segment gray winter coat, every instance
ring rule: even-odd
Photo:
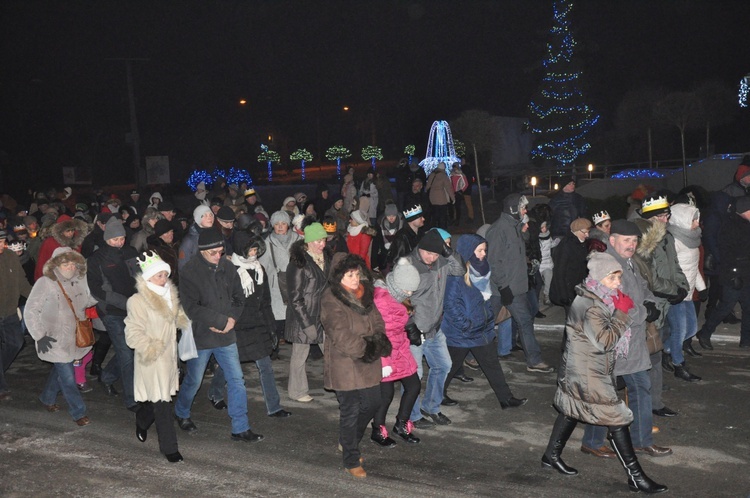
[[[278,271],[286,271],[290,260],[289,251],[292,244],[301,238],[294,230],[290,229],[287,234],[285,239],[272,233],[265,239],[266,245],[266,250],[259,259],[261,263],[266,271],[271,295],[271,304],[275,320],[285,320],[286,316],[287,305],[283,301],[280,293]]]
[[[488,245],[488,252],[487,256],[491,269],[492,293],[499,296],[499,289],[509,286],[514,296],[528,292],[528,279],[526,257],[526,245],[521,231],[522,223],[504,211],[499,218],[490,226],[485,237]]]

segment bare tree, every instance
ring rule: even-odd
[[[664,97],[657,105],[655,109],[656,117],[664,123],[676,126],[680,130],[683,168],[683,180],[684,186],[688,186],[687,175],[686,155],[685,142],[685,130],[695,127],[701,123],[702,109],[701,103],[696,94],[692,92],[673,92]]]
[[[706,155],[708,155],[710,148],[710,132],[711,126],[717,127],[731,122],[737,114],[736,95],[731,89],[721,82],[714,80],[700,83],[695,87],[694,92],[701,104],[701,118],[706,128]]]

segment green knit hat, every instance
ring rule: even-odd
[[[311,224],[304,228],[304,242],[307,243],[327,238],[327,234],[325,230],[321,224],[317,222]]]

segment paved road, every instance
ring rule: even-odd
[[[179,445],[186,462],[170,465],[159,453],[154,430],[145,444],[134,436],[134,416],[123,408],[120,398],[108,398],[100,387],[84,395],[92,424],[79,429],[66,413],[63,399],[61,412],[46,413],[37,398],[49,368],[37,359],[30,342],[8,372],[14,400],[0,403],[0,496],[96,496],[141,497],[145,495],[169,497],[202,496],[489,496],[540,497],[629,496],[624,472],[616,461],[601,461],[578,452],[582,430],[577,428],[564,455],[567,463],[578,468],[581,474],[568,478],[540,468],[540,460],[556,413],[550,406],[555,387],[555,374],[527,374],[520,356],[503,364],[512,370],[507,379],[516,395],[530,398],[527,406],[503,412],[481,373],[468,372],[477,379],[471,384],[453,383],[450,393],[461,405],[443,408],[454,424],[420,432],[422,444],[382,449],[365,439],[362,446],[368,478],[358,482],[344,473],[336,447],[338,411],[334,394],[322,390],[322,360],[310,362],[310,381],[314,403],[284,402],[294,415],[279,421],[265,416],[257,374],[252,364],[246,369],[251,425],[267,439],[255,444],[231,442],[227,413],[214,410],[206,398],[206,386],[199,392],[192,416],[200,430],[192,436],[178,431]],[[750,494],[747,466],[750,461],[750,368],[748,351],[737,349],[738,326],[720,328],[715,350],[690,363],[691,369],[705,380],[692,385],[665,374],[667,404],[681,413],[677,418],[656,420],[662,432],[656,436],[656,444],[673,447],[675,455],[663,458],[642,457],[642,464],[651,477],[670,486],[670,496],[713,496],[744,497]],[[561,309],[552,309],[537,330],[546,360],[556,365],[560,337]],[[284,399],[290,349],[285,349],[274,367]],[[388,417],[391,424],[395,416],[395,403]]]

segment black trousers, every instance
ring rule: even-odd
[[[404,390],[401,399],[397,416],[399,420],[409,420],[410,415],[421,389],[421,382],[416,372],[410,376],[394,381],[382,381],[380,385],[381,399],[381,405],[374,417],[373,422],[378,426],[386,424],[386,415],[395,395],[395,386],[396,382],[401,382]]]
[[[448,346],[448,350],[452,361],[452,365],[444,387],[444,392],[446,392],[449,384],[455,373],[463,363],[465,358],[470,351],[474,356],[496,395],[498,401],[505,401],[512,397],[512,393],[507,383],[501,366],[498,359],[496,345],[493,343],[482,346],[469,348],[461,348]]]
[[[103,363],[111,346],[111,340],[107,332],[103,330],[96,330],[97,335],[97,339],[93,349],[92,363],[101,369]]]
[[[157,402],[139,402],[140,407],[136,414],[136,423],[137,427],[144,430],[148,430],[155,421],[158,438],[161,453],[166,455],[177,452],[178,448],[176,432],[174,425],[174,413],[171,402],[163,401]]]
[[[370,422],[380,407],[381,403],[381,389],[380,384],[369,388],[346,391],[336,391],[340,411],[339,440],[343,450],[343,461],[345,468],[349,469],[359,467],[360,452],[358,446]]]

